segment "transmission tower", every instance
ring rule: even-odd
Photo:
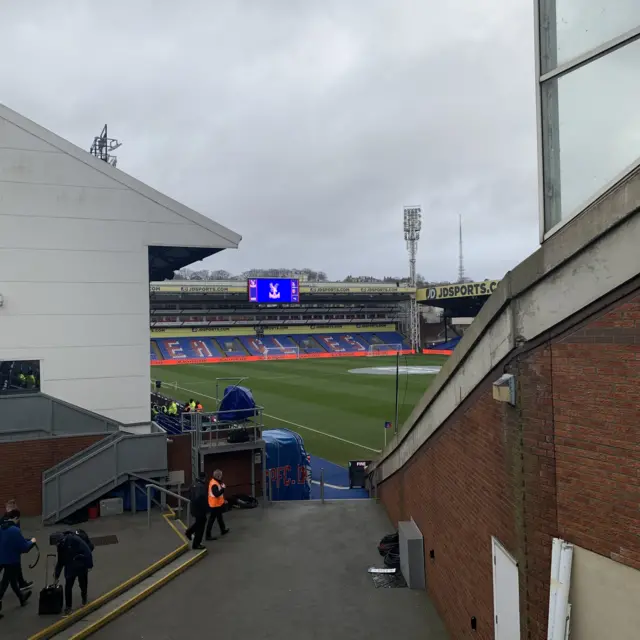
[[[421,206],[404,207],[404,236],[409,256],[409,278],[411,287],[416,287],[416,259],[421,227]],[[409,304],[409,335],[411,347],[418,353],[420,349],[420,329],[418,308],[415,293],[411,297]]]
[[[458,282],[460,283],[465,282],[465,274],[463,252],[462,224],[461,214],[459,216],[459,254],[458,277]]]
[[[100,135],[95,137],[92,145],[90,149],[91,154],[100,159],[115,167],[117,166],[117,157],[109,153],[119,148],[123,144],[116,139],[108,137],[107,124],[105,124]]]

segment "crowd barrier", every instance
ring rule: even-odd
[[[222,357],[151,360],[150,362],[151,366],[166,365],[193,364],[205,364],[229,362],[244,362],[261,361],[266,359],[273,360],[288,360],[343,357],[382,356],[395,356],[397,353],[396,349],[391,351],[377,351],[373,354],[368,351],[349,352],[317,353],[300,353],[300,355],[291,355],[287,354],[277,355],[270,355],[267,359],[263,356],[236,356]],[[414,351],[410,349],[405,349],[400,351],[400,355],[413,355]]]

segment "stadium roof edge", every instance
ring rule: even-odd
[[[194,260],[186,256],[180,258],[174,257],[172,262],[180,268],[223,249],[230,248],[237,248],[241,240],[242,236],[167,196],[109,164],[93,156],[88,152],[0,103],[0,117],[29,134],[38,138],[115,181],[121,184],[161,207],[166,209],[214,235],[211,239],[203,238],[202,244],[193,248]],[[158,251],[162,251],[163,247],[157,247]]]

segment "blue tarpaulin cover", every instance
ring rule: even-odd
[[[256,415],[256,405],[251,390],[245,387],[239,386],[230,386],[225,389],[223,398],[218,409],[218,420],[226,422],[237,422],[247,420]]]
[[[266,462],[266,471],[272,500],[309,500],[311,495],[311,466],[301,435],[286,429],[263,430],[262,436],[265,442]]]

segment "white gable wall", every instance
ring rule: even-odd
[[[126,423],[149,421],[149,307],[148,246],[152,245],[219,248],[236,247],[241,237],[156,192],[0,106],[0,291],[5,303],[0,309],[0,360],[41,360],[41,391]]]

